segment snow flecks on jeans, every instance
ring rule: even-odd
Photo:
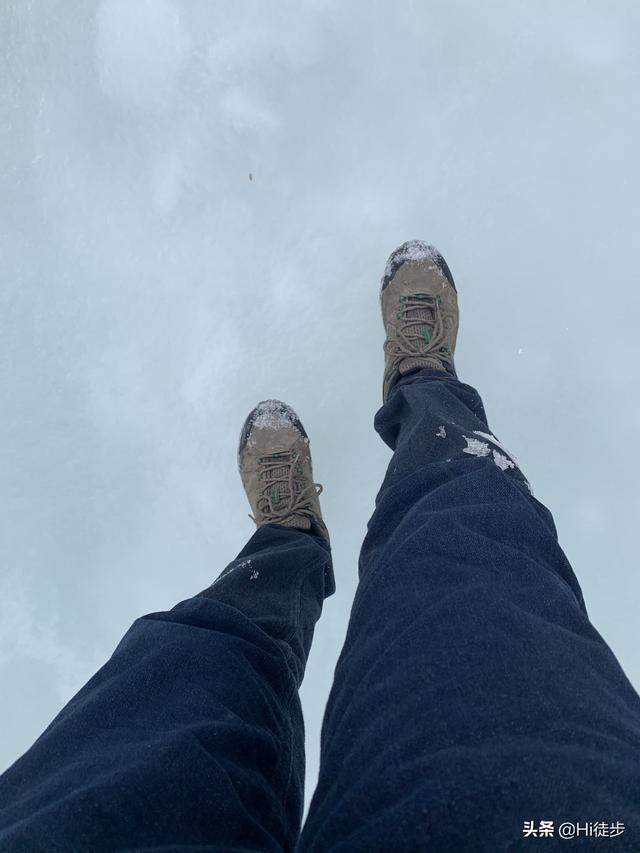
[[[507,457],[495,450],[493,450],[493,456],[495,464],[502,470],[505,471],[508,469],[512,469],[516,467],[514,463]]]
[[[470,438],[466,436],[463,436],[468,446],[462,451],[465,453],[476,456],[481,458],[489,456],[490,452],[490,448],[487,443],[474,438]]]
[[[503,471],[516,468],[516,464],[510,456],[501,453],[497,450],[490,447],[488,442],[475,438],[471,438],[465,435],[464,438],[467,443],[467,447],[462,452],[481,458],[485,458],[491,455],[495,464]],[[474,435],[481,435],[497,445],[504,450],[503,446],[490,434],[474,431]]]
[[[436,434],[436,437],[444,439],[447,437],[446,429],[444,425],[441,425],[438,430]]]
[[[516,467],[520,467],[517,459],[493,434],[480,431],[474,429],[473,434],[487,440],[502,450],[504,454],[513,462]]]
[[[259,576],[259,571],[255,570],[253,570],[250,575],[250,580],[256,580]]]
[[[212,586],[213,586],[233,572],[235,572],[240,569],[246,569],[250,568],[252,563],[251,559],[247,559],[237,563],[231,563],[219,576],[213,583]]]

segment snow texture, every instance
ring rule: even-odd
[[[497,467],[504,471],[515,468],[516,465],[512,459],[496,450],[491,448],[487,442],[474,438],[463,436],[468,445],[462,452],[481,458],[485,458],[491,455]],[[474,435],[479,435],[485,437],[498,446],[502,447],[495,437],[490,434],[478,431],[474,431]]]
[[[292,427],[294,420],[294,414],[288,409],[283,407],[279,401],[275,400],[268,400],[260,404],[259,413],[253,423],[253,428],[264,430],[264,429],[277,430]]]
[[[481,458],[489,456],[491,451],[488,444],[477,439],[463,436],[467,443],[467,447],[463,449],[463,452]]]
[[[311,438],[316,479],[325,485],[321,503],[332,537],[338,587],[319,621],[301,692],[307,730],[308,794],[314,789],[322,714],[357,582],[357,558],[367,518],[389,462],[389,451],[370,426],[380,402],[382,329],[376,287],[390,252],[409,238],[420,237],[443,252],[459,288],[463,329],[455,355],[459,377],[479,390],[500,435],[514,437],[541,499],[555,512],[562,542],[582,584],[590,614],[636,685],[640,685],[640,647],[633,632],[640,590],[635,532],[640,511],[636,471],[627,458],[640,418],[636,389],[640,316],[635,267],[640,111],[623,107],[638,101],[640,4],[627,0],[599,3],[412,3],[323,0],[107,0],[0,3],[2,143],[0,147],[0,340],[0,678],[0,766],[14,761],[105,659],[137,616],[165,609],[204,588],[234,559],[255,530],[236,469],[237,436],[248,413],[264,397],[279,397],[294,406]],[[603,358],[592,311],[603,303],[603,282],[615,282],[615,299],[606,300],[606,322],[616,335],[616,371]]]
[[[381,281],[381,289],[384,284],[386,278],[391,275],[392,271],[394,265],[398,265],[407,261],[432,261],[432,266],[437,267],[438,257],[438,250],[434,247],[422,241],[416,239],[407,241],[403,246],[401,251],[395,251],[389,255]]]
[[[495,450],[494,449],[492,453],[495,464],[502,470],[505,471],[516,467],[512,461],[507,457]]]
[[[515,463],[515,466],[518,466],[518,462],[515,456],[508,451],[507,449],[493,434],[475,430],[473,435],[477,435],[495,445],[501,449],[505,455]]]

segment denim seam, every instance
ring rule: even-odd
[[[296,626],[300,626],[302,606],[303,587],[308,575],[313,573],[319,566],[320,560],[310,568],[308,566],[304,571],[300,573],[300,580],[298,585]],[[289,748],[289,763],[286,782],[284,792],[284,797],[285,805],[292,783],[293,761],[293,743],[296,736],[292,725]],[[291,720],[291,707],[298,697],[299,686],[297,683],[292,690],[287,703],[287,714]],[[304,795],[304,784],[306,784],[306,777],[303,781],[303,797]]]
[[[290,640],[295,636],[296,629],[300,624],[301,617],[303,585],[308,575],[312,574],[322,563],[323,569],[327,562],[324,556],[312,560],[302,569],[298,573],[297,595],[292,605],[291,614],[295,626],[286,640],[288,646]],[[294,726],[290,725],[290,734],[288,748],[288,764],[286,780],[282,797],[283,812],[288,825],[289,818],[286,807],[286,803],[291,787],[292,779],[295,732]],[[291,708],[298,696],[299,684],[295,678],[286,703],[286,714],[291,724]],[[290,668],[288,661],[286,665]]]

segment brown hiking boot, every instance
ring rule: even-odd
[[[238,465],[244,487],[253,513],[252,518],[258,526],[274,523],[316,533],[328,540],[329,534],[323,521],[319,501],[322,485],[314,484],[308,436],[293,409],[281,401],[267,400],[258,404],[248,416],[241,432],[238,453]]]
[[[456,288],[450,271],[444,259],[435,248],[421,241],[412,240],[399,247],[389,257],[381,285],[381,306],[386,335],[384,347],[385,365],[383,384],[383,401],[385,402],[394,383],[404,374],[419,368],[430,368],[440,370],[454,370],[454,354],[459,320]]]

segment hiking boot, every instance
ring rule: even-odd
[[[381,306],[386,335],[384,346],[385,364],[383,383],[383,402],[386,402],[391,389],[400,376],[417,369],[428,368],[455,373],[454,356],[459,319],[456,288],[450,271],[444,259],[435,248],[421,241],[412,240],[399,247],[390,255],[381,284]]]
[[[279,400],[267,400],[258,404],[247,417],[241,433],[238,451],[238,465],[244,487],[253,513],[251,517],[258,527],[270,523],[306,530],[329,540],[329,534],[323,521],[319,501],[322,486],[314,483],[308,436],[294,410]]]

